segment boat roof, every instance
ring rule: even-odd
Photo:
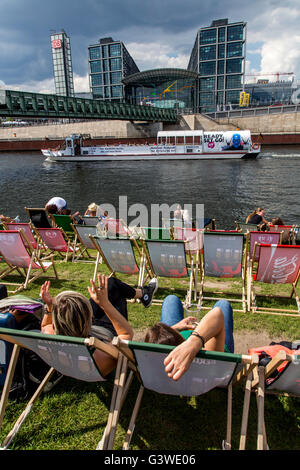
[[[157,135],[157,137],[179,136],[198,136],[198,135],[202,136],[203,134],[203,130],[188,130],[182,131],[178,130],[180,131],[159,131]]]

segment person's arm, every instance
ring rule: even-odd
[[[177,323],[173,325],[171,325],[171,328],[175,329],[178,331],[192,330],[195,329],[197,319],[196,318],[196,317],[189,316],[182,319],[182,320]]]
[[[219,307],[215,307],[206,314],[202,319],[188,339],[171,351],[164,361],[165,370],[169,377],[176,381],[188,370],[193,360],[197,354],[204,346],[208,350],[224,351],[225,338],[224,315]]]
[[[117,335],[122,339],[127,340],[131,340],[133,337],[133,331],[128,321],[121,314],[111,303],[108,298],[108,277],[104,275],[98,275],[98,288],[92,279],[90,281],[91,285],[88,289],[90,296],[94,302],[98,304],[104,311],[111,322],[116,331]]]
[[[46,281],[42,286],[40,291],[40,295],[42,299],[45,304],[46,311],[45,311],[41,324],[41,331],[45,333],[55,334],[54,333],[54,332],[52,324],[52,313],[53,299],[51,295],[50,294],[50,281]]]

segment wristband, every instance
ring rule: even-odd
[[[202,336],[198,333],[195,331],[194,330],[191,334],[192,337],[192,335],[197,337],[201,339],[202,343],[202,347],[204,347],[205,343],[205,341],[203,337],[204,336]]]

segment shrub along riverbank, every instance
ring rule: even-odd
[[[41,396],[10,447],[16,450],[94,450],[102,435],[108,415],[113,384],[112,380],[103,383],[89,384],[64,377],[53,390]],[[227,391],[220,389],[216,389],[211,392],[196,398],[182,398],[160,395],[146,390],[136,424],[131,446],[132,450],[198,450],[221,449],[222,441],[226,435]],[[268,395],[265,401],[265,419],[269,448],[278,450],[299,448],[300,402],[297,398],[272,396]],[[239,337],[239,347],[243,349],[243,335],[246,340],[249,334],[258,341],[250,346],[264,346],[258,342],[265,333],[272,339],[278,338],[291,341],[300,338],[299,330],[300,318],[262,314],[245,313],[234,311],[234,334]],[[81,262],[75,263],[68,262],[57,264],[59,279],[50,280],[52,296],[64,290],[76,290],[88,296],[89,279],[93,276],[94,264]],[[147,309],[140,304],[128,302],[129,320],[137,334],[137,339],[141,338],[141,333],[160,319],[160,306],[154,305]],[[138,381],[134,379],[121,413],[115,441],[115,449],[121,449],[122,443],[128,424],[138,389]],[[233,392],[232,448],[238,450],[243,401],[243,386],[235,386]],[[1,442],[10,430],[25,404],[9,400],[0,434]],[[255,395],[252,394],[248,430],[247,449],[255,449],[257,433],[257,412]],[[162,279],[156,297],[163,298],[170,293],[175,293],[183,299],[187,283]],[[24,294],[38,299],[41,284],[46,280],[44,276],[32,284]],[[222,280],[211,279],[206,287],[212,292],[220,291]],[[240,281],[226,281],[226,287],[238,292],[241,286]],[[137,278],[132,276],[127,278],[120,276],[127,283],[136,286]],[[283,306],[278,301],[269,299],[272,307]],[[109,274],[107,268],[101,265],[99,271]],[[295,298],[288,302],[291,307],[295,308]],[[273,288],[266,286],[266,291],[270,294]]]

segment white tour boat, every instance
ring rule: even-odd
[[[67,138],[61,147],[54,149],[43,149],[41,150],[47,161],[54,162],[74,162],[97,161],[145,160],[188,160],[211,159],[229,159],[256,158],[260,151],[260,145],[252,142],[250,130],[222,131],[207,132],[200,130],[191,130],[189,131],[165,131],[158,132],[156,144],[130,145],[131,144],[109,145],[99,145],[91,146],[84,143],[84,136],[74,134]]]

